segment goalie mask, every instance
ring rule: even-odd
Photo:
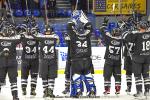
[[[72,15],[71,18],[72,20],[75,24],[75,28],[77,32],[78,35],[87,35],[85,32],[84,25],[89,22],[87,17],[82,10],[75,10]]]

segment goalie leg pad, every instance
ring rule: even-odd
[[[72,96],[72,97],[77,95],[79,91],[80,93],[83,89],[82,76],[77,74],[76,74],[74,75],[73,75],[71,83],[71,92],[70,96]]]
[[[96,95],[96,87],[94,81],[93,75],[90,73],[84,76],[84,81],[87,89],[87,93],[88,92],[94,91]]]

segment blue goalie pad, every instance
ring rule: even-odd
[[[70,96],[73,97],[77,95],[78,91],[79,90],[83,92],[84,91],[82,79],[82,74],[81,76],[74,80],[72,80],[71,85],[71,91]]]
[[[94,92],[96,93],[96,85],[95,87],[94,79],[91,77],[84,76],[84,81],[86,86],[87,92],[95,91]]]

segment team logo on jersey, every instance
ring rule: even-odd
[[[35,45],[36,43],[36,41],[30,40],[26,42],[28,43],[26,44],[31,45]]]
[[[112,39],[111,44],[115,45],[119,45],[121,43],[115,40],[113,40]]]
[[[44,43],[49,45],[50,44],[54,44],[54,41],[49,40],[45,40]]]
[[[2,43],[1,41],[1,45],[5,47],[7,46],[11,46],[12,42],[7,41],[3,41]]]
[[[146,34],[145,34],[141,37],[144,39],[146,39],[150,38],[150,35]]]

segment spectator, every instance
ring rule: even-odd
[[[43,1],[45,0],[40,0],[40,7],[43,11],[42,12],[43,14],[41,15],[45,16],[45,11],[44,13],[45,9],[45,3],[43,2],[46,2],[46,4],[48,12],[48,17],[55,17],[56,15],[56,0],[47,0]]]
[[[41,1],[37,0],[27,0],[27,3],[28,9],[33,10],[36,9],[40,9],[40,3],[39,2]],[[26,0],[21,0],[22,9],[25,10],[27,9],[26,6]]]
[[[5,11],[3,10],[8,9],[7,6],[6,0],[0,0],[0,16],[3,16]]]

